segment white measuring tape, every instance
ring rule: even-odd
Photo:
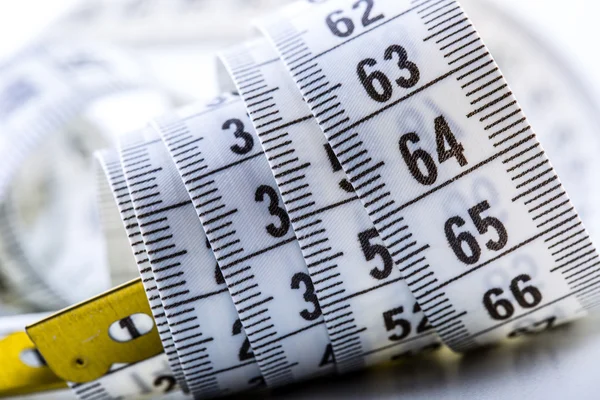
[[[249,388],[260,375],[254,363],[247,354],[247,340],[237,320],[237,314],[216,265],[216,260],[209,246],[189,196],[165,147],[156,131],[148,129],[144,137],[140,135],[128,144],[122,143],[121,156],[141,234],[146,246],[146,254],[155,279],[153,284],[162,303],[163,309],[175,346],[165,351],[178,357],[185,379],[193,391],[205,395],[226,394],[228,390],[235,391]],[[214,318],[215,312],[221,318]]]
[[[282,194],[290,220],[298,237],[320,307],[326,322],[337,364],[342,371],[387,360],[393,355],[437,344],[437,340],[414,298],[402,280],[400,272],[393,264],[392,256],[383,245],[365,210],[360,203],[352,184],[347,180],[333,151],[275,51],[265,40],[231,51],[224,57],[243,97]]]
[[[0,211],[2,241],[0,269],[10,291],[15,293],[9,298],[19,298],[40,309],[57,309],[84,299],[109,287],[108,278],[105,274],[104,249],[99,245],[98,225],[93,212],[94,188],[89,178],[89,155],[96,149],[110,144],[113,140],[107,135],[89,133],[89,127],[83,124],[86,109],[100,99],[118,93],[152,88],[146,77],[141,74],[137,65],[110,46],[80,46],[75,43],[70,45],[41,46],[29,50],[7,65],[0,72],[2,85],[0,154],[2,159],[2,170],[0,174],[0,196],[2,200]],[[117,282],[129,280],[135,270],[116,269],[112,271],[125,276],[115,277]],[[48,228],[58,224],[64,227],[64,235],[49,234]],[[80,283],[75,288],[69,283],[75,279]]]
[[[115,368],[98,380],[88,383],[71,385],[72,390],[79,400],[106,400],[122,398],[151,399],[159,398],[163,399],[184,397],[180,391],[175,378],[165,355],[161,354],[138,363]]]
[[[263,29],[275,43],[356,190],[396,264],[403,273],[415,297],[446,344],[458,350],[501,339],[511,332],[524,318],[542,326],[586,312],[584,297],[596,288],[597,255],[551,167],[509,89],[482,42],[457,3],[450,1],[379,2],[363,1],[355,4],[364,6],[360,27],[341,15],[349,12],[340,7],[348,3],[327,2],[316,6],[305,3],[286,9],[278,18],[266,22]],[[501,287],[490,287],[488,282],[495,269],[519,268],[522,259],[531,259],[534,253],[535,266],[517,271]],[[492,183],[493,193],[470,193],[477,181]],[[412,235],[408,242],[399,241],[408,233]],[[314,25],[315,18],[329,23]]]
[[[155,323],[147,323],[147,316],[134,314],[112,334],[134,340],[157,328],[166,353],[154,359],[167,362],[181,388],[198,398],[227,394],[257,386],[273,387],[325,374],[347,371],[438,346],[438,338],[458,352],[505,338],[541,331],[586,314],[598,302],[599,257],[548,160],[491,56],[457,3],[451,0],[302,1],[264,19],[260,26],[273,44],[261,39],[224,52],[222,58],[242,98],[225,95],[210,103],[191,106],[158,119],[152,127],[122,138],[119,150],[101,156],[145,285]],[[112,375],[115,388],[124,374],[139,370],[144,360],[79,387],[88,388]],[[133,395],[131,385],[123,385],[124,392],[112,391],[111,396]]]

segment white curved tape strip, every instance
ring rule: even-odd
[[[459,350],[500,339],[515,329],[524,320],[539,326],[585,314],[586,296],[598,288],[597,254],[557,178],[499,70],[459,5],[452,1],[381,1],[331,1],[318,4],[300,3],[264,21],[263,28],[278,49],[379,232],[399,269],[414,278],[407,283],[444,342]],[[492,274],[509,271],[507,281],[496,287],[489,284]],[[487,192],[473,192],[473,187],[483,182],[493,189]],[[407,232],[413,235],[409,243],[398,242]]]
[[[171,333],[168,326],[165,314],[152,271],[140,228],[140,224],[136,218],[136,214],[130,191],[130,185],[124,172],[124,167],[117,151],[103,151],[96,155],[104,170],[120,214],[122,223],[127,234],[128,239],[146,292],[154,320],[170,367],[182,388],[187,389],[176,350],[175,350]],[[122,161],[127,165],[133,161],[126,157]]]
[[[494,61],[457,3],[450,0],[359,0],[298,3],[264,20],[262,26],[283,60],[262,40],[224,52],[223,58],[243,99],[226,95],[208,104],[194,105],[159,119],[154,125],[163,141],[150,128],[122,139],[120,161],[128,187],[121,208],[123,219],[137,229],[133,252],[146,264],[144,279],[162,338],[179,382],[198,397],[229,393],[263,383],[271,387],[336,371],[342,372],[438,345],[436,333],[455,350],[464,350],[509,336],[537,332],[582,315],[597,302],[600,260],[583,226]]]
[[[0,138],[0,158],[3,164],[0,169],[1,225],[3,270],[12,290],[25,299],[45,308],[60,308],[107,288],[109,283],[100,278],[102,256],[87,252],[85,257],[75,248],[62,249],[63,243],[56,241],[46,249],[31,248],[30,242],[37,240],[35,228],[22,221],[19,208],[36,207],[30,196],[40,196],[39,192],[32,194],[31,181],[41,180],[39,191],[49,197],[44,201],[47,208],[60,208],[69,218],[60,221],[69,225],[65,232],[65,236],[76,232],[78,242],[93,243],[98,240],[92,230],[85,232],[81,229],[82,221],[73,221],[74,209],[81,208],[75,201],[71,204],[64,197],[59,201],[51,196],[61,190],[64,182],[53,181],[59,173],[60,167],[54,162],[52,172],[41,169],[36,174],[31,158],[38,162],[55,157],[64,160],[77,157],[73,156],[74,141],[88,143],[92,140],[81,135],[75,138],[51,139],[95,99],[112,92],[140,87],[144,81],[140,79],[138,69],[119,53],[107,47],[74,45],[57,45],[32,49],[18,57],[0,71],[2,86],[0,97],[0,124],[2,131]],[[98,272],[77,277],[81,285],[68,287],[64,276],[71,273],[68,269],[75,263],[83,263],[82,270]],[[47,144],[46,153],[35,154],[42,143]],[[25,177],[18,173],[23,170],[30,174]],[[70,237],[64,237],[64,242],[73,243]],[[52,249],[61,254],[47,255]],[[45,213],[34,209],[31,213]]]
[[[192,394],[205,397],[225,394],[250,389],[263,381],[250,351],[248,341],[212,251],[209,245],[194,207],[175,165],[157,132],[150,128],[130,135],[121,140],[121,155],[132,203],[140,233],[138,240],[143,240],[146,248],[144,255],[149,261],[148,267],[154,275],[152,297],[160,298],[162,306],[175,347],[166,349],[168,355],[176,350],[185,380]]]
[[[223,58],[236,82],[265,151],[278,184],[292,224],[299,240],[330,336],[337,365],[342,371],[377,363],[404,353],[435,345],[437,340],[408,287],[403,283],[400,272],[394,265],[391,254],[383,245],[367,213],[360,202],[351,183],[346,179],[338,160],[282,62],[266,40],[261,40],[225,53]],[[401,243],[409,243],[412,234],[405,234],[399,239]]]
[[[250,343],[251,349],[267,384],[271,386],[289,383],[297,379],[320,375],[331,371],[332,364],[323,359],[328,350],[329,342],[317,298],[298,244],[269,167],[241,100],[223,98],[221,103],[210,108],[192,107],[160,120],[157,125],[177,166],[202,223]]]
[[[114,368],[100,379],[83,384],[72,384],[71,388],[79,400],[106,400],[131,398],[140,399],[186,398],[184,394],[180,391],[167,361],[165,353],[137,363]]]

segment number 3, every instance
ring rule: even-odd
[[[266,230],[271,236],[279,238],[287,234],[290,227],[290,220],[285,210],[279,206],[279,198],[275,189],[266,185],[262,185],[257,188],[255,195],[255,201],[260,202],[264,201],[264,196],[267,195],[270,201],[269,208],[268,208],[270,215],[275,216],[279,218],[280,224],[278,228],[272,223],[266,226]]]

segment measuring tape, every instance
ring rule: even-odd
[[[168,363],[182,389],[198,398],[226,394],[264,384],[273,387],[329,373],[344,372],[438,346],[438,338],[458,352],[508,337],[541,331],[583,315],[598,303],[598,256],[554,171],[496,65],[458,4],[449,0],[299,2],[263,20],[260,26],[273,45],[261,39],[225,52],[221,57],[242,97],[225,95],[205,104],[197,104],[156,120],[153,126],[121,139],[119,154],[107,152],[100,156],[143,278],[28,327],[28,333],[52,370],[64,380],[92,386],[112,375],[116,387],[122,375],[154,357]],[[92,327],[99,334],[86,341]],[[110,365],[128,364],[122,371]]]
[[[286,384],[302,377],[314,376],[330,372],[332,363],[323,362],[329,343],[320,310],[300,248],[278,194],[273,176],[260,148],[249,154],[250,142],[256,142],[242,127],[251,125],[242,102],[238,99],[224,100],[209,110],[190,108],[171,118],[167,117],[157,123],[199,216],[239,316],[239,320],[247,335],[253,355],[268,385]],[[236,126],[242,141],[212,134],[218,129],[222,132]],[[290,309],[298,310],[299,314],[291,314]]]
[[[199,40],[208,38],[215,39],[215,32],[219,32],[219,39],[233,40],[251,32],[247,21],[259,16],[260,10],[281,6],[282,2],[274,0],[257,0],[247,1],[223,0],[216,2],[210,2],[178,0],[173,1],[163,0],[138,0],[118,1],[92,1],[79,4],[75,9],[57,22],[48,32],[51,41],[60,41],[70,37],[75,32],[80,33],[81,37],[92,40],[104,40],[141,46],[197,44]],[[208,11],[215,17],[198,24],[198,19],[203,19]],[[178,21],[174,26],[173,21]]]
[[[27,388],[35,386],[43,390],[49,390],[66,389],[67,387],[48,367],[44,365],[35,349],[35,346],[23,330],[23,326],[45,317],[45,314],[30,314],[0,318],[0,361],[4,367],[0,373],[0,395],[7,396],[14,396],[27,393]],[[66,394],[69,395],[69,391],[63,390]]]
[[[193,205],[174,164],[156,131],[149,129],[128,144],[121,147],[121,155],[140,229],[160,297],[183,372],[192,392],[198,395],[213,395],[248,389],[261,383],[260,374],[256,365],[248,354],[248,341],[242,329],[232,302]],[[220,318],[214,318],[215,312]]]
[[[338,3],[298,4],[263,24],[263,30],[273,40],[375,225],[403,275],[415,277],[406,283],[445,343],[458,351],[506,337],[525,316],[536,328],[585,313],[585,297],[595,290],[598,257],[567,197],[505,81],[466,16],[454,1],[383,2],[376,12],[372,2],[366,2],[361,28],[348,19],[336,19],[346,12]],[[520,264],[534,255],[535,264],[518,272],[500,287],[488,287],[491,269]],[[494,189],[487,193],[469,193],[478,180]],[[401,136],[376,133],[392,126]],[[408,244],[398,241],[408,232],[413,234]],[[330,23],[315,26],[311,21],[322,18]],[[402,44],[389,40],[400,35]],[[464,286],[480,289],[464,292]],[[399,162],[405,168],[398,172]]]
[[[229,52],[223,58],[228,66],[246,105],[279,187],[291,222],[298,237],[320,307],[326,322],[337,364],[342,371],[377,363],[404,352],[437,345],[437,341],[419,306],[402,280],[401,272],[393,266],[392,256],[377,238],[378,234],[355,193],[353,186],[345,177],[341,166],[286,70],[283,63],[265,40]],[[233,124],[237,129],[235,136],[243,136],[243,126]],[[246,145],[241,154],[248,153],[253,149]],[[400,316],[405,317],[400,325],[396,322]],[[401,240],[406,241],[412,236],[407,234]],[[389,340],[397,343],[381,346]]]
[[[19,299],[40,310],[57,309],[80,300],[109,287],[104,264],[103,249],[99,245],[98,226],[94,218],[94,187],[89,178],[89,156],[95,149],[111,144],[111,138],[101,134],[89,135],[90,126],[84,125],[82,116],[86,109],[100,99],[116,93],[139,91],[152,86],[140,72],[138,66],[118,51],[109,46],[71,45],[40,46],[25,52],[3,68],[0,74],[2,81],[2,124],[3,134],[0,143],[2,170],[0,178],[0,212],[2,243],[0,253],[2,278],[6,281],[5,301]],[[112,269],[116,276],[115,282],[123,282],[134,276],[135,270]],[[64,235],[49,234],[48,227],[60,223],[64,228]],[[69,284],[72,279],[80,283],[75,287]]]

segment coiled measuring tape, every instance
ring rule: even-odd
[[[288,214],[302,248],[314,291],[326,322],[336,362],[341,372],[386,360],[392,355],[436,344],[437,340],[412,295],[402,280],[400,272],[393,264],[392,256],[378,239],[378,234],[355,193],[352,183],[346,178],[334,153],[302,98],[274,49],[265,40],[228,52],[224,58],[244,100],[281,192]],[[243,125],[233,123],[237,130],[235,135],[244,137]],[[253,149],[247,146],[240,153],[248,153]],[[397,343],[381,346],[389,340]],[[410,234],[400,238],[404,241],[410,238]],[[385,324],[381,323],[380,315],[384,316]],[[253,143],[257,139],[247,139]]]
[[[207,348],[234,335],[244,340],[237,356],[248,355],[246,367],[259,371],[267,386],[271,387],[334,371],[345,372],[408,351],[437,346],[436,332],[444,343],[459,351],[506,337],[540,331],[585,314],[597,302],[598,256],[568,198],[491,56],[457,3],[445,0],[361,1],[300,2],[265,20],[261,26],[275,46],[259,40],[227,52],[222,56],[243,98],[225,96],[212,103],[189,107],[154,122],[162,141],[150,129],[122,140],[120,165],[106,163],[108,171],[123,169],[131,203],[120,204],[123,219],[139,226],[139,239],[130,238],[138,257],[146,251],[151,274],[141,281],[113,291],[110,298],[129,288],[137,305],[127,310],[109,307],[105,296],[29,327],[28,332],[49,365],[60,377],[77,382],[92,381],[110,370],[110,361],[91,374],[76,348],[65,357],[48,338],[62,320],[74,319],[88,307],[115,312],[98,323],[105,340],[112,325],[115,337],[127,330],[125,345],[159,353],[158,337],[170,335],[164,351],[172,353],[171,365],[183,386],[197,396],[223,394],[244,388],[251,381],[228,382],[213,365],[228,357]],[[148,326],[138,314],[153,315],[138,297],[146,290],[151,304],[163,306],[164,319]],[[223,304],[218,315],[202,314],[212,303],[200,288],[216,291]],[[185,366],[186,357],[204,357],[203,374]],[[190,320],[183,333],[174,314],[187,310]],[[109,358],[117,354],[114,337],[102,344]],[[145,357],[111,360],[131,364]],[[82,371],[78,377],[68,357],[72,358]],[[224,319],[238,317],[230,331]],[[200,225],[215,257],[209,256]]]
[[[377,12],[370,1],[363,2],[365,7],[360,28],[349,19],[339,20],[341,3],[297,4],[263,25],[264,31],[273,40],[374,223],[385,244],[404,276],[415,276],[407,283],[444,342],[458,351],[503,338],[525,317],[538,327],[585,312],[587,294],[594,292],[598,271],[597,253],[499,70],[459,5],[451,1],[382,2]],[[486,287],[492,269],[516,264],[535,253],[535,267],[520,271],[501,287]],[[495,193],[469,193],[477,179],[493,183]],[[416,107],[424,123],[409,120]],[[400,135],[376,134],[392,126]],[[313,19],[322,16],[328,24],[314,26]],[[483,300],[479,290],[467,293],[462,286],[484,289]],[[405,232],[414,234],[408,243],[400,241]],[[448,204],[462,194],[467,200]],[[514,301],[502,296],[510,292]],[[398,171],[400,161],[405,169]]]
[[[225,100],[210,110],[186,109],[173,118],[160,119],[158,125],[199,216],[236,308],[241,326],[245,329],[253,355],[268,385],[279,385],[292,382],[297,379],[327,373],[332,365],[321,362],[329,343],[318,303],[313,293],[314,289],[307,275],[308,270],[286,213],[281,203],[272,174],[260,148],[249,154],[249,143],[257,140],[244,136],[243,125],[251,125],[241,100]],[[228,130],[236,126],[243,143],[233,135],[233,141],[222,134],[218,136],[211,134],[217,129]],[[301,281],[305,286],[303,292],[298,291]],[[289,310],[298,310],[299,314]]]
[[[2,200],[0,210],[2,245],[0,253],[2,278],[6,281],[8,300],[19,299],[38,309],[46,310],[57,309],[107,289],[110,285],[108,280],[94,212],[94,187],[88,176],[89,155],[96,149],[110,144],[113,140],[107,135],[89,133],[90,128],[83,123],[85,110],[96,101],[113,94],[151,89],[147,77],[140,74],[138,66],[111,46],[82,46],[74,43],[69,45],[38,46],[23,53],[0,71],[2,83],[2,136],[0,148],[2,155],[2,170],[0,178],[0,196]],[[113,276],[116,282],[122,282],[134,276],[135,270],[112,269],[127,278]],[[48,235],[48,227],[59,223],[64,227],[64,235]],[[70,282],[74,278],[80,283],[74,288]]]

